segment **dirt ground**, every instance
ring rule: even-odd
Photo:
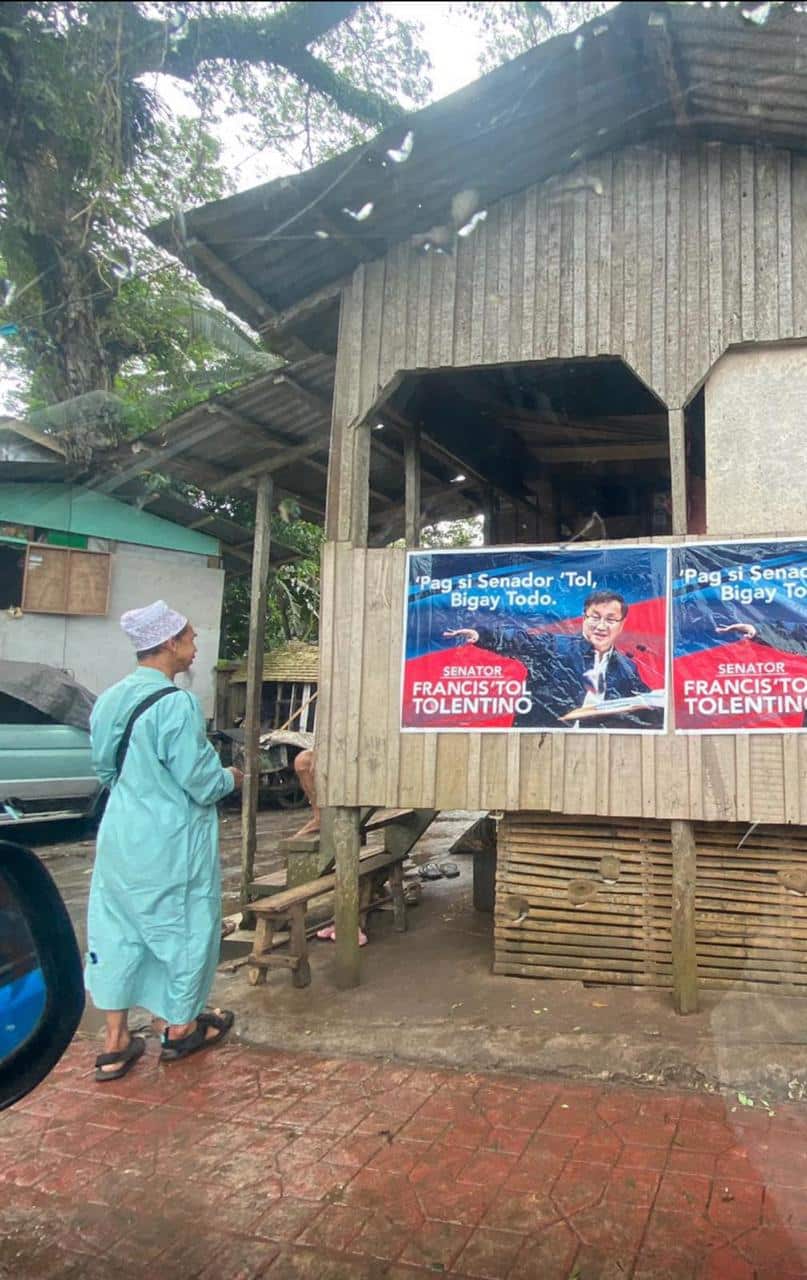
[[[245,1044],[285,1050],[388,1058],[401,1062],[651,1084],[740,1091],[752,1098],[800,1100],[807,1097],[807,1000],[769,993],[711,992],[704,994],[701,1013],[678,1018],[666,991],[505,977],[492,974],[492,916],[473,909],[471,859],[459,857],[460,878],[424,884],[421,904],[410,909],[408,933],[394,933],[390,911],[373,912],[368,925],[369,945],[362,950],[362,983],[355,991],[339,991],[334,984],[332,943],[312,942],[312,985],[303,991],[293,988],[285,972],[272,972],[265,987],[251,987],[237,947],[227,947],[213,996],[216,1003],[236,1011],[238,1037]],[[83,942],[85,909],[93,852],[93,841],[70,839],[71,832],[26,831],[56,877]],[[275,843],[300,825],[300,814],[264,811],[260,816],[258,874],[281,866]],[[442,813],[415,850],[416,860],[443,858],[473,815]],[[222,827],[222,858],[225,910],[235,905],[239,874],[239,826],[237,814],[225,812]],[[88,1008],[82,1031],[93,1036],[100,1025],[97,1013]]]

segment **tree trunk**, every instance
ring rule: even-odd
[[[49,384],[56,402],[72,398],[93,390],[111,390],[115,371],[108,352],[104,348],[102,333],[99,327],[99,312],[112,300],[113,294],[108,284],[101,282],[92,262],[83,255],[70,255],[59,255],[51,286],[42,292],[46,295],[53,293],[53,310],[48,332],[53,345],[49,353],[52,372]]]

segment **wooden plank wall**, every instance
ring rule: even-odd
[[[671,987],[671,853],[669,824],[647,819],[608,821],[533,813],[507,814],[499,825],[494,972],[519,976]],[[695,904],[698,980],[701,987],[755,989],[775,983],[778,993],[805,994],[807,980],[807,833],[780,826],[761,826],[748,836],[744,825],[711,823],[696,826],[697,860]]]
[[[684,405],[723,351],[732,343],[774,341],[807,335],[807,158],[788,151],[699,142],[685,147],[636,146],[595,158],[564,178],[531,187],[489,208],[487,219],[448,256],[421,255],[407,243],[394,247],[385,258],[360,266],[343,294],[335,391],[328,522],[330,540],[363,542],[370,436],[363,420],[400,371],[607,354],[621,356],[668,407]]]
[[[545,183],[500,202],[451,257],[420,256],[407,244],[358,269],[342,298],[324,567],[319,736],[319,781],[325,804],[492,808],[724,821],[807,823],[807,737],[799,735],[678,737],[511,734],[402,734],[398,732],[404,565],[403,551],[366,549],[371,409],[402,370],[607,354],[622,356],[667,405],[682,406],[728,344],[807,337],[807,158],[783,151],[706,143],[683,148],[633,147],[589,162],[562,185],[586,178],[586,188],[565,194]]]

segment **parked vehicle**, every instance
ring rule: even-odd
[[[301,751],[312,748],[314,743],[314,733],[286,730],[271,730],[260,735],[260,798],[274,803],[284,809],[295,809],[308,803],[294,771],[294,760]],[[246,766],[244,747],[244,728],[215,731],[210,737],[215,743],[224,745],[229,756],[227,763],[231,763],[244,770]]]
[[[0,1110],[20,1100],[41,1082],[58,1062],[77,1029],[84,1007],[84,987],[81,960],[76,938],[66,907],[47,869],[31,851],[19,845],[0,840]]]
[[[25,823],[93,817],[100,806],[103,790],[92,769],[89,732],[89,718],[95,696],[63,671],[41,664],[0,660],[0,827]]]

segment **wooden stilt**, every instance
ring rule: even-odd
[[[360,810],[356,807],[335,807],[333,811],[333,841],[336,882],[335,888],[336,978],[337,986],[343,989],[357,986],[360,980],[359,925],[359,904]]]
[[[674,1005],[678,1014],[690,1014],[698,1011],[698,985],[695,917],[696,849],[693,824],[689,821],[671,821],[672,863],[672,952]]]

